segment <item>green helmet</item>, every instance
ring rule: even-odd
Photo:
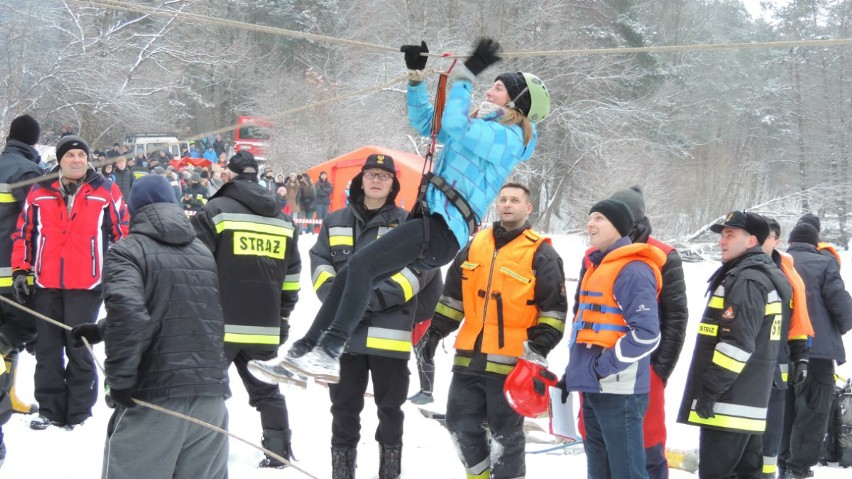
[[[549,92],[543,82],[536,76],[530,73],[522,72],[531,98],[531,104],[527,117],[532,123],[537,123],[543,120],[549,115],[551,103]]]

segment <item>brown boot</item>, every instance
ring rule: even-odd
[[[15,384],[17,375],[18,356],[18,352],[16,351],[4,356],[7,373],[7,380],[6,384],[12,404],[14,413],[25,414],[31,414],[38,413],[39,409],[36,404],[28,404],[24,402],[17,396]]]

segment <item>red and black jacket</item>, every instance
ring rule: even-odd
[[[27,197],[20,215],[17,228],[13,234],[12,271],[22,270],[34,273],[36,286],[43,288],[76,289],[92,290],[100,288],[103,255],[110,245],[127,235],[129,219],[126,205],[117,186],[90,167],[82,183],[73,197],[73,204],[69,210],[65,194],[61,192],[58,179],[47,180],[34,185]],[[60,171],[58,166],[51,173]]]

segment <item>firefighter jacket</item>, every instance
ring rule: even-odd
[[[9,140],[0,157],[0,293],[7,294],[12,294],[12,274],[11,261],[13,245],[12,236],[16,229],[20,213],[24,205],[30,186],[11,188],[12,184],[41,176],[41,171],[38,166],[39,154],[33,147],[17,140]],[[32,278],[28,278],[31,285]]]
[[[678,362],[685,341],[689,312],[688,312],[686,288],[681,257],[674,248],[650,236],[652,230],[649,219],[645,218],[633,226],[629,235],[632,243],[645,243],[658,248],[665,254],[665,262],[661,268],[662,282],[658,304],[660,336],[660,345],[651,353],[651,366],[665,384]],[[588,258],[595,248],[589,248],[580,269],[577,291],[574,298],[573,315],[577,314],[579,288],[586,271],[591,263]]]
[[[568,390],[610,394],[644,394],[650,390],[650,356],[660,341],[658,294],[662,283],[660,269],[666,258],[660,249],[643,243],[631,244],[629,237],[622,237],[604,252],[595,250],[589,257],[591,264],[580,286],[578,312],[575,316],[569,348],[569,362],[565,372],[565,383]]]
[[[225,322],[225,346],[259,350],[274,350],[278,348],[282,328],[289,328],[288,319],[298,298],[301,262],[297,244],[297,233],[291,218],[280,212],[274,196],[257,183],[256,179],[243,174],[223,186],[191,220],[200,240],[213,252],[218,267],[221,301]]]
[[[348,206],[329,214],[324,220],[317,241],[310,251],[313,287],[320,300],[325,301],[337,274],[348,262],[356,251],[362,249],[406,220],[409,212],[394,205],[394,201],[399,189],[399,182],[395,179],[390,195],[384,206],[376,210],[366,210],[363,204],[363,191],[361,187],[361,173],[353,179]],[[433,275],[440,274],[438,270],[423,272],[407,267],[389,278],[375,285],[365,314],[347,343],[346,352],[360,354],[368,354],[408,360],[412,348],[411,335],[417,304],[417,297],[423,285],[427,284]]]
[[[34,185],[26,198],[13,239],[12,268],[16,270],[32,271],[35,276],[34,282],[38,287],[45,288],[99,290],[102,282],[101,275],[103,256],[110,246],[128,234],[128,212],[118,187],[110,180],[106,179],[90,166],[75,194],[68,196],[60,186],[59,179],[46,180]],[[58,173],[60,167],[56,166],[50,173]]]
[[[506,375],[510,373],[522,352],[523,341],[529,341],[534,350],[546,356],[560,340],[564,332],[567,308],[562,261],[548,239],[542,237],[532,230],[529,224],[508,232],[498,222],[491,228],[480,231],[468,246],[462,249],[447,272],[444,293],[439,302],[428,333],[443,337],[460,328],[455,344],[454,371]]]
[[[197,212],[201,211],[201,210],[208,201],[208,189],[200,183],[190,183],[184,190],[181,199],[182,207],[186,210]]]
[[[846,359],[842,335],[852,329],[852,300],[840,275],[838,264],[830,257],[819,251],[812,245],[801,243],[793,243],[787,251],[794,259],[794,266],[804,282],[807,292],[807,300],[809,316],[814,330],[814,335],[809,358],[837,360],[838,365],[845,363]]]
[[[104,265],[104,298],[107,317],[98,323],[104,337],[106,382],[114,389],[134,389],[134,397],[145,400],[201,396],[229,396],[227,365],[223,350],[224,325],[220,306],[216,263],[210,251],[198,240],[189,220],[176,204],[154,203],[141,208],[132,216],[130,234],[107,252]]]
[[[698,328],[698,334],[683,398],[678,415],[678,422],[715,429],[747,434],[761,434],[765,430],[767,409],[779,346],[782,340],[782,304],[790,301],[791,289],[786,278],[759,246],[747,250],[739,257],[726,263],[711,277],[709,291],[711,295]],[[693,410],[699,398],[714,402],[714,417],[704,419]]]
[[[787,341],[781,341],[778,350],[778,358],[773,379],[773,388],[786,390],[789,377],[789,363],[802,360],[807,361],[809,356],[810,342],[814,334],[807,309],[806,291],[802,279],[795,269],[793,257],[788,254],[775,250],[772,254],[772,258],[775,263],[782,271],[792,289],[792,296],[789,302],[782,304],[782,338],[786,337]]]

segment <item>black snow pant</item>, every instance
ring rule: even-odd
[[[762,473],[768,475],[773,475],[777,472],[778,452],[783,432],[784,418],[785,400],[787,389],[782,389],[772,388],[767,411],[766,428],[762,437]]]
[[[748,479],[760,477],[762,441],[760,434],[749,434],[705,428],[701,428],[699,444],[699,469],[698,474],[700,479]]]
[[[421,270],[436,269],[450,262],[459,251],[458,241],[441,216],[429,215],[407,221],[356,252],[344,267],[337,273],[330,291],[305,337],[312,343],[322,340],[319,345],[331,352],[342,351],[344,343],[348,340],[363,317],[374,285],[389,278],[409,265]],[[424,238],[428,235],[429,241],[428,248],[423,252]]]
[[[446,417],[446,426],[451,434],[468,477],[478,477],[490,469],[490,479],[525,478],[525,438],[523,429],[524,417],[513,410],[505,399],[503,388],[506,376],[485,374],[480,375],[454,372],[448,394]],[[490,436],[490,441],[484,424],[486,420]],[[499,455],[492,456],[492,452],[499,452]]]
[[[98,391],[97,376],[93,360],[84,346],[76,347],[69,331],[44,321],[36,321],[38,336],[35,350],[36,364],[34,379],[34,395],[39,405],[39,414],[61,424],[73,425],[80,424],[92,415],[91,409],[97,400]],[[71,327],[96,321],[101,302],[100,292],[91,290],[49,289],[35,288],[35,311]]]
[[[778,462],[780,469],[790,471],[797,474],[804,474],[818,462],[824,438],[828,425],[834,393],[834,360],[813,358],[809,360],[808,376],[801,385],[788,389],[787,393],[784,420],[784,428]]]
[[[225,348],[225,354],[229,365],[234,364],[249,396],[249,404],[257,410],[260,414],[262,428],[266,430],[284,431],[289,430],[289,417],[286,402],[277,385],[268,384],[257,379],[246,369],[249,360],[265,361],[276,358],[278,354],[276,350],[269,351],[259,350],[243,349],[235,345],[226,343]]]
[[[369,381],[372,378],[374,399],[377,408],[378,424],[375,434],[376,441],[387,446],[398,446],[402,445],[404,415],[402,407],[407,397],[410,373],[407,359],[394,358],[372,355],[345,353],[340,360],[340,380],[338,384],[329,384],[329,391],[332,404],[332,439],[331,444],[333,448],[357,448],[360,438],[360,417],[365,401],[364,395]]]

